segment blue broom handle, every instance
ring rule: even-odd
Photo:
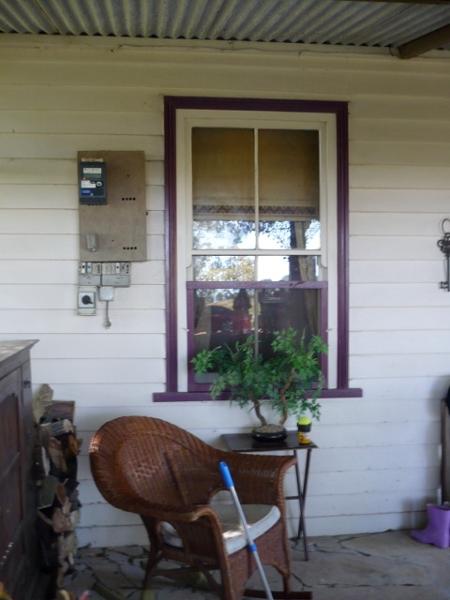
[[[219,464],[220,470],[225,487],[229,490],[231,494],[242,524],[247,540],[248,548],[255,560],[268,600],[273,600],[273,598],[267,578],[257,550],[257,548],[249,529],[245,515],[235,489],[233,480],[228,465],[223,460]]]

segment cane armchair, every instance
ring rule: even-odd
[[[140,515],[149,537],[150,549],[143,589],[149,589],[150,581],[162,559],[171,559],[203,573],[209,583],[224,600],[239,600],[244,594],[262,597],[258,591],[245,590],[246,582],[257,567],[246,547],[242,531],[225,531],[224,518],[209,502],[217,492],[224,489],[218,465],[221,460],[226,460],[232,472],[237,492],[246,509],[256,504],[267,508],[267,523],[256,541],[262,564],[274,566],[282,577],[283,591],[273,596],[281,598],[312,598],[309,592],[291,592],[289,586],[290,570],[289,551],[285,521],[285,505],[283,491],[283,476],[295,459],[291,457],[240,455],[215,449],[188,432],[160,419],[136,416],[118,418],[103,425],[94,436],[90,445],[90,462],[96,484],[104,498],[115,507]],[[220,571],[220,585],[209,572]]]

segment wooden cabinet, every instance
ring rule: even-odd
[[[0,579],[14,600],[38,600],[43,596],[40,587],[40,578],[36,531],[36,494],[32,474],[34,438],[34,430],[32,416],[31,374],[29,353],[36,340],[0,342]]]

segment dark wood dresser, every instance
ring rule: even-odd
[[[30,350],[37,340],[0,341],[0,580],[14,600],[40,600],[44,594],[41,588],[36,530],[36,493],[32,475],[34,436],[30,359]]]

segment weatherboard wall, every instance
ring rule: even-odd
[[[225,403],[152,403],[152,392],[164,391],[165,367],[163,120],[163,95],[186,95],[349,100],[350,131],[350,385],[363,388],[363,398],[324,399],[321,423],[314,427],[314,439],[321,449],[313,452],[307,511],[309,534],[348,533],[410,527],[420,522],[426,501],[435,499],[439,481],[439,402],[450,381],[450,294],[439,290],[438,282],[444,278],[443,260],[436,244],[442,219],[450,215],[450,64],[448,56],[402,61],[387,55],[311,49],[300,53],[293,46],[194,43],[17,36],[0,36],[0,339],[40,338],[32,353],[33,384],[50,383],[57,398],[76,400],[78,429],[84,442],[80,465],[82,512],[79,541],[96,545],[128,543],[146,539],[137,518],[106,505],[90,477],[87,448],[91,433],[107,420],[126,413],[157,416],[182,426],[211,443],[219,443],[220,433],[238,431],[253,424],[250,415]],[[149,262],[133,264],[133,286],[119,290],[111,307],[112,329],[104,330],[102,308],[94,318],[76,316],[78,238],[76,151],[82,149],[145,150],[146,160]],[[289,515],[294,520],[297,507],[289,503]],[[290,473],[287,486],[293,487],[295,477]]]

